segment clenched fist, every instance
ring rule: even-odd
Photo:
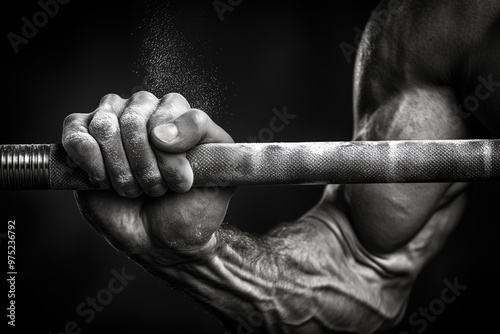
[[[95,112],[87,114],[71,114],[64,120],[63,145],[74,162],[87,172],[94,183],[110,182],[114,191],[76,191],[77,203],[85,219],[115,247],[130,256],[149,261],[160,261],[164,264],[175,263],[180,255],[209,251],[213,234],[219,227],[225,215],[228,203],[235,188],[223,188],[216,192],[190,191],[193,181],[193,172],[184,152],[198,144],[220,142],[233,142],[232,138],[202,111],[192,108],[182,95],[171,93],[158,100],[152,93],[141,91],[126,100],[114,94],[105,95]]]

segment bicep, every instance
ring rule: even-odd
[[[376,253],[387,253],[395,250],[411,241],[443,206],[457,197],[466,187],[462,184],[438,183],[422,183],[418,184],[354,184],[344,186],[343,192],[349,217],[358,236],[365,247]],[[454,95],[449,89],[430,86],[423,87],[403,90],[386,103],[382,102],[377,108],[359,120],[359,126],[354,134],[355,140],[421,140],[460,139],[468,137],[468,131],[464,120],[454,114],[453,108],[455,101]],[[461,209],[454,206],[450,210]]]
[[[420,50],[430,51],[440,43],[420,37],[411,41],[409,31],[419,25],[419,15],[412,13],[407,4],[413,1],[406,1],[403,6],[399,17],[387,22],[377,34],[371,30],[372,22],[368,24],[359,49],[355,73],[354,100],[355,129],[354,140],[424,140],[463,139],[471,137],[470,126],[471,120],[462,116],[457,109],[458,103],[458,95],[453,83],[454,67],[458,61],[453,54],[447,55],[442,52],[431,57]],[[466,187],[462,184],[436,183],[424,184],[369,184],[347,185],[341,189],[346,202],[346,211],[362,244],[370,250],[377,253],[388,253],[410,242],[441,210],[448,210],[449,217],[455,217],[454,212],[461,209],[461,205],[446,206],[456,200]],[[456,219],[444,220],[442,224],[454,224]],[[429,30],[422,31],[416,30],[424,36],[429,35]],[[448,36],[445,40],[453,45],[452,38]],[[435,29],[434,33],[438,32],[438,27],[427,28]]]

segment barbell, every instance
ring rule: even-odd
[[[215,187],[253,185],[318,184],[382,183],[461,182],[500,181],[500,140],[482,140],[423,140],[401,141],[356,141],[261,143],[201,144],[188,151],[186,156],[193,169],[195,187]],[[0,190],[43,189],[78,190],[110,189],[110,183],[99,186],[91,183],[86,172],[73,163],[61,144],[10,144],[0,146]]]

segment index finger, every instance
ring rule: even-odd
[[[63,124],[62,144],[72,161],[86,172],[88,173],[90,181],[95,184],[102,186],[110,184],[109,182],[106,171],[100,148],[96,140],[89,134],[88,127],[94,113],[87,114],[79,113],[75,113],[67,116]]]

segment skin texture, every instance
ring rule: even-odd
[[[147,92],[138,92],[126,101],[113,94],[105,96],[95,111],[89,114],[72,114],[64,121],[63,144],[73,160],[88,172],[94,182],[104,182],[104,175],[109,174],[114,191],[96,191],[76,192],[76,199],[83,216],[98,233],[152,274],[204,306],[233,332],[238,327],[238,317],[254,319],[254,332],[286,333],[346,332],[371,333],[391,327],[403,316],[412,285],[421,269],[439,250],[457,223],[466,203],[466,184],[434,184],[328,185],[319,203],[295,222],[282,223],[261,237],[253,237],[222,222],[234,188],[219,188],[210,192],[191,189],[192,172],[183,152],[198,144],[214,142],[232,142],[232,138],[202,111],[192,109],[180,94],[169,94],[160,99]],[[500,3],[492,1],[415,1],[399,1],[387,19],[372,17],[366,28],[358,52],[354,81],[354,140],[490,138],[500,125],[499,93],[482,86],[481,96],[490,93],[471,114],[457,112],[457,107],[469,96],[477,96],[478,77],[500,79],[498,40]],[[382,2],[377,10],[388,8],[388,2]]]

